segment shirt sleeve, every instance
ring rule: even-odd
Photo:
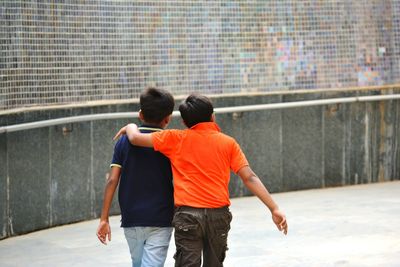
[[[155,151],[158,151],[168,157],[172,156],[177,150],[179,146],[181,138],[182,138],[182,130],[164,130],[162,131],[151,133],[153,146]]]
[[[236,173],[243,167],[248,166],[249,164],[246,158],[239,145],[236,141],[234,141],[232,147],[231,156],[230,167],[233,172]]]
[[[117,167],[122,168],[123,158],[123,154],[122,156],[123,150],[122,151],[123,144],[123,139],[127,137],[123,136],[117,142],[114,148],[114,151],[112,160],[110,165],[110,169],[112,167]]]

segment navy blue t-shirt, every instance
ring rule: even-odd
[[[118,141],[115,146],[114,153],[111,166],[116,166],[121,167],[121,176],[119,186],[119,194],[118,198],[121,211],[121,227],[148,226],[163,227],[167,227],[171,226],[174,206],[173,195],[172,173],[169,159],[159,152],[154,151],[153,148],[149,148],[134,146],[129,142],[128,138],[124,135]],[[161,128],[147,127],[144,125],[138,128],[143,133],[150,133],[156,131],[162,130]]]

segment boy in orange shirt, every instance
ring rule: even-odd
[[[175,231],[176,252],[174,257],[176,261],[174,266],[200,266],[203,252],[203,266],[212,267],[218,267],[223,266],[227,244],[227,237],[232,216],[229,210],[230,202],[228,188],[231,170],[240,176],[246,187],[260,199],[268,208],[272,215],[272,219],[280,231],[287,235],[288,226],[285,215],[274,201],[266,188],[249,166],[247,159],[234,139],[222,133],[216,123],[211,101],[203,95],[191,94],[180,104],[179,109],[183,121],[188,128],[184,130],[170,130],[149,134],[141,134],[134,123],[122,128],[115,137],[116,138],[125,133],[132,144],[140,146],[151,147],[167,156],[171,162],[174,181],[174,196],[176,209],[173,220]]]

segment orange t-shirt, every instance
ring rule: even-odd
[[[248,165],[248,161],[237,143],[233,138],[221,133],[217,124],[213,122],[203,122],[196,125],[189,129],[183,130],[168,130],[152,133],[152,141],[155,150],[161,152],[170,159],[172,167],[174,183],[174,197],[176,206],[187,206],[201,208],[217,208],[230,205],[228,186],[230,178],[230,170],[236,173],[243,167]]]

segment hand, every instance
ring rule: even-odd
[[[282,232],[286,235],[288,231],[288,225],[287,223],[285,214],[278,209],[272,212],[272,219],[273,221],[276,225],[279,231],[284,231]]]
[[[126,134],[126,130],[127,126],[125,126],[121,128],[113,138],[113,140],[116,140],[120,138],[121,136]]]
[[[99,226],[98,226],[96,234],[101,243],[102,243],[105,245],[107,245],[107,235],[108,237],[108,241],[111,241],[111,229],[108,222],[106,221],[100,221]]]

